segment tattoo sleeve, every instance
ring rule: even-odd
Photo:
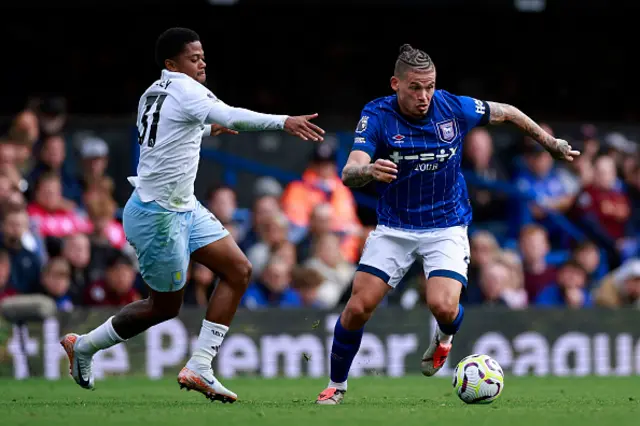
[[[342,180],[345,185],[349,187],[360,187],[365,185],[370,182],[373,178],[371,171],[372,164],[361,165],[359,164],[347,164],[344,168],[342,172]]]
[[[494,124],[498,124],[507,121],[511,122],[532,137],[548,150],[553,151],[558,150],[558,142],[555,137],[550,135],[529,117],[514,106],[502,103],[494,102],[487,102],[490,109],[490,116],[489,123]]]

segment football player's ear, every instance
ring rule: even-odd
[[[399,88],[399,80],[396,76],[392,76],[391,79],[391,87],[393,90],[397,92]]]
[[[175,61],[168,59],[166,59],[164,63],[167,70],[174,72],[177,70]]]

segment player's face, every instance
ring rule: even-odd
[[[200,41],[196,41],[186,44],[180,55],[173,60],[169,61],[168,68],[171,71],[175,71],[183,73],[203,84],[206,82],[206,74],[205,70],[206,66],[204,52]]]
[[[403,113],[411,117],[418,118],[422,118],[426,116],[432,98],[435,90],[435,84],[436,74],[435,69],[427,72],[420,72],[408,71],[405,75],[400,77],[394,76],[391,79],[391,87],[397,93],[399,106]]]

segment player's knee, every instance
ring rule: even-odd
[[[429,307],[432,313],[438,322],[449,323],[454,321],[457,315],[458,311],[458,300],[449,300],[442,298],[444,299],[437,299],[433,301],[429,302]]]
[[[359,326],[367,321],[372,315],[376,307],[376,305],[372,303],[367,303],[367,299],[360,297],[352,297],[348,302],[345,308],[345,312],[343,314],[343,319],[348,327],[350,325],[355,325]]]
[[[237,262],[233,275],[232,281],[238,286],[240,286],[245,289],[247,287],[252,275],[252,264],[247,258],[243,258],[243,259]]]

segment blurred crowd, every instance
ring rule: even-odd
[[[640,306],[640,266],[638,237],[640,230],[640,167],[636,144],[617,132],[600,136],[594,126],[583,126],[570,144],[584,153],[574,162],[559,164],[533,140],[516,141],[508,151],[495,152],[491,133],[484,128],[474,129],[465,142],[463,166],[474,211],[474,222],[470,229],[471,259],[468,290],[462,295],[465,305],[501,305],[520,310],[528,306],[613,307],[629,305]],[[89,133],[78,138],[66,133],[67,112],[64,98],[44,98],[17,114],[0,142],[0,300],[13,295],[41,293],[50,296],[63,312],[86,306],[120,306],[145,297],[147,290],[139,274],[135,253],[126,241],[113,195],[115,182],[106,174],[110,152],[108,142]],[[242,188],[253,193],[252,205],[238,206],[236,188],[221,185],[211,187],[201,202],[219,218],[253,264],[253,277],[242,304],[245,309],[304,307],[331,309],[346,301],[364,242],[375,225],[375,212],[356,203],[352,191],[342,184],[338,171],[336,147],[326,143],[317,145],[300,180],[283,185],[272,177],[257,178],[254,188]],[[194,262],[189,266],[185,305],[205,306],[217,282],[215,275],[205,267]],[[424,303],[424,277],[416,264],[384,303],[409,308]]]

